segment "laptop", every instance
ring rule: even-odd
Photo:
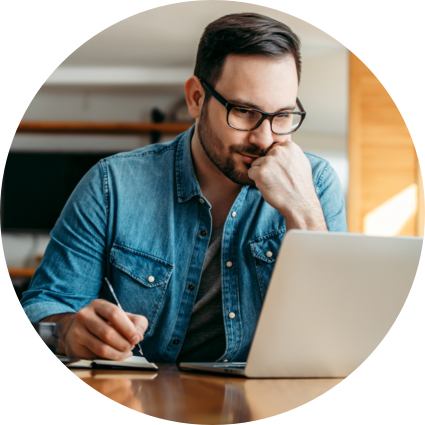
[[[285,237],[277,259],[246,363],[203,363],[181,362],[178,367],[185,370],[239,375],[250,378],[343,378],[353,372],[374,350],[386,335],[400,312],[408,295],[416,273],[424,238],[414,237],[379,237],[356,234],[290,230]]]

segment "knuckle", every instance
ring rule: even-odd
[[[111,356],[111,352],[110,348],[106,345],[101,345],[99,348],[98,353],[101,357],[105,358],[109,358]]]
[[[113,309],[111,313],[110,318],[112,322],[116,322],[120,319],[121,315],[122,314],[120,309],[116,307],[116,308]]]
[[[74,341],[75,340],[79,340],[81,334],[78,328],[77,327],[73,327],[73,329],[71,331],[71,335]]]
[[[139,316],[137,320],[136,322],[135,320],[135,324],[137,331],[141,332],[142,336],[148,327],[149,323],[147,318],[144,316]]]
[[[107,328],[103,330],[102,331],[100,337],[103,341],[107,342],[111,342],[112,338],[113,340],[113,335],[114,333],[112,329],[111,328]]]
[[[265,163],[266,166],[269,167],[273,165],[274,164],[278,163],[279,161],[278,157],[275,155],[270,157],[269,157]]]
[[[120,347],[120,351],[124,352],[131,351],[134,347],[131,343],[127,342],[128,343],[124,343],[122,347]]]
[[[87,320],[88,316],[88,310],[87,308],[83,308],[77,312],[75,316],[75,320],[78,322],[82,322],[83,323]]]
[[[104,304],[104,300],[99,298],[94,300],[86,307],[95,310],[102,306]]]

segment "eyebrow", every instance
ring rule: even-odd
[[[244,106],[256,109],[262,111],[262,109],[256,105],[250,102],[245,101],[240,99],[231,99],[233,100],[228,100],[228,102],[237,106]],[[277,113],[285,111],[292,111],[297,107],[293,105],[285,107],[279,109],[275,112],[269,112],[272,113]]]

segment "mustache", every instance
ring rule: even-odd
[[[257,156],[261,157],[265,156],[269,152],[273,145],[271,146],[267,149],[260,149],[254,146],[251,146],[247,147],[243,145],[232,145],[230,151],[253,156]]]

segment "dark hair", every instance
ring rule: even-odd
[[[300,41],[296,34],[286,25],[269,17],[254,13],[229,14],[209,24],[205,29],[199,43],[194,74],[198,78],[203,79],[213,86],[217,83],[221,75],[227,55],[258,55],[273,58],[280,58],[289,54],[293,56],[297,68],[298,81],[300,81],[301,71]],[[210,97],[206,95],[206,100]]]

